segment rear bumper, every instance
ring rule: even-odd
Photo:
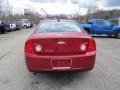
[[[88,70],[93,68],[95,63],[96,53],[97,52],[92,52],[88,53],[84,55],[79,55],[63,56],[42,56],[27,54],[25,54],[26,62],[27,67],[29,71],[67,71],[71,70],[69,71],[80,70]],[[57,58],[70,58],[72,62],[70,67],[66,67],[54,68],[51,63],[53,58],[55,59],[55,58],[59,59]]]

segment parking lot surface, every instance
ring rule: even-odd
[[[0,34],[0,90],[120,90],[120,40],[118,39],[110,38],[103,36],[105,37],[94,37],[96,41],[97,45],[97,55],[95,68],[91,71],[83,72],[54,72],[49,73],[45,72],[41,72],[35,75],[27,71],[25,63],[24,54],[24,45],[25,41],[28,37],[35,29],[36,28],[32,28],[32,29],[21,30],[19,31],[11,32],[4,34]]]

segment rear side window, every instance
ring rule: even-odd
[[[103,20],[96,20],[96,24],[99,25],[105,25],[105,21]]]
[[[45,23],[41,23],[40,26],[39,24],[36,32],[41,33],[56,32],[82,32],[82,29],[79,27],[80,26],[75,23],[71,22],[43,22]]]

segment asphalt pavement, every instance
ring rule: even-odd
[[[30,29],[25,29],[18,31],[13,32],[9,32],[5,34],[0,34],[0,90],[120,90],[120,39],[109,38],[104,36],[100,37],[94,37],[96,41],[97,45],[97,55],[95,68],[93,70],[84,72],[41,72],[37,74],[35,74],[28,72],[28,71],[25,64],[24,51],[24,44],[29,35],[36,29],[34,28]]]

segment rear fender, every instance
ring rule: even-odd
[[[115,27],[114,29],[113,27],[114,35],[116,35],[119,30],[120,32],[120,27]]]

